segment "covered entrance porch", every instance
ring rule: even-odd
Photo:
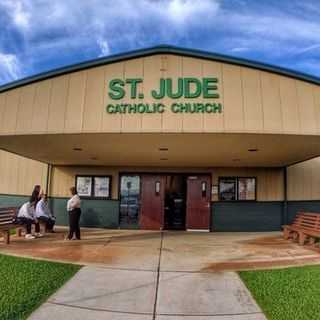
[[[0,137],[0,148],[48,164],[46,184],[41,185],[50,196],[50,205],[58,218],[57,223],[63,225],[67,224],[65,210],[70,186],[75,185],[77,176],[89,177],[93,181],[101,181],[109,179],[110,183],[107,196],[94,197],[98,194],[93,190],[96,183],[89,188],[91,192],[83,200],[82,226],[113,228],[137,228],[161,230],[174,230],[251,231],[267,231],[280,230],[282,224],[291,221],[297,210],[291,210],[292,204],[287,204],[286,167],[293,163],[320,155],[319,137],[312,136],[273,134],[217,133],[163,133],[86,133],[76,134],[39,134],[35,144],[35,135],[9,135]],[[241,201],[238,182],[251,178],[256,184],[256,194],[249,200]],[[1,195],[6,206],[19,206],[25,201],[25,197]],[[232,195],[222,198],[220,194],[220,181],[224,181],[224,186],[232,184]],[[12,175],[18,179],[24,175],[18,170],[12,170]]]
[[[126,173],[120,175],[120,228],[137,226],[146,230],[195,230],[210,231],[211,207],[211,175],[207,174],[169,173]]]

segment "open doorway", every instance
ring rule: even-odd
[[[164,208],[165,222],[165,229],[172,230],[185,230],[186,220],[186,201],[187,187],[186,176],[177,174],[167,174],[165,178],[165,204]]]

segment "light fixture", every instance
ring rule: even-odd
[[[74,151],[82,151],[84,149],[77,147],[73,148]]]

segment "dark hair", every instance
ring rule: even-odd
[[[72,195],[76,195],[77,193],[76,187],[72,186],[70,189],[70,190],[72,194]]]
[[[30,198],[30,202],[35,202],[36,204],[39,200],[39,198],[41,187],[40,185],[35,185],[32,193]]]

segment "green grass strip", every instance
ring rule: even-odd
[[[0,320],[19,320],[26,319],[30,314],[34,310],[42,304],[52,294],[77,272],[82,267],[74,265],[58,263],[13,257],[12,256],[0,255]]]
[[[241,278],[244,282],[269,320],[320,320],[320,266],[306,266],[273,270],[251,271],[239,272]]]

